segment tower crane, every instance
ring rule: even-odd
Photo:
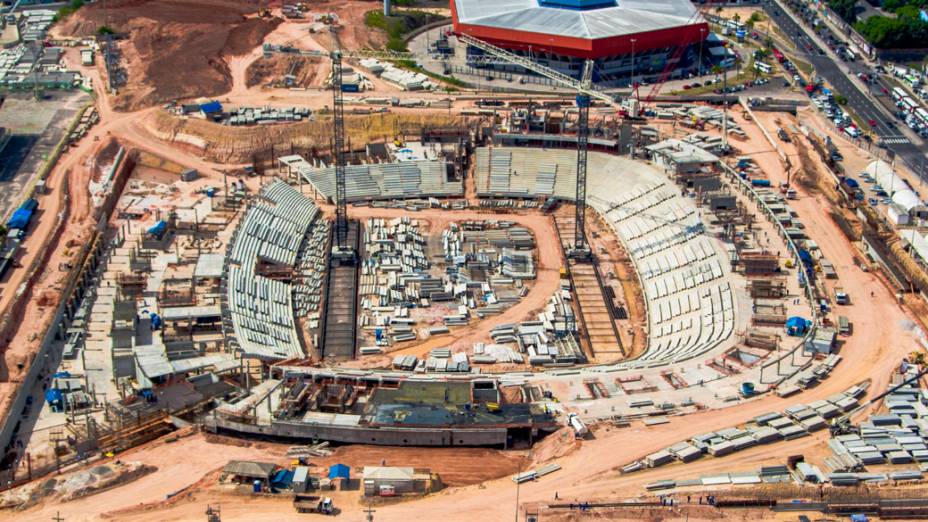
[[[310,57],[329,58],[332,64],[333,118],[333,156],[335,161],[336,195],[335,245],[331,254],[343,262],[352,262],[355,255],[347,241],[348,232],[346,171],[344,104],[342,89],[342,64],[345,59],[373,58],[387,60],[419,60],[421,56],[411,53],[369,50],[345,51],[338,49],[332,51],[300,50],[287,46],[277,46],[265,44],[262,50],[266,59],[277,53]],[[509,63],[499,59],[489,58],[482,63]]]
[[[587,158],[589,131],[589,110],[594,98],[614,108],[623,108],[620,100],[592,85],[594,62],[589,59],[585,61],[580,80],[559,72],[511,52],[467,35],[459,34],[458,41],[481,50],[489,56],[480,59],[481,63],[501,63],[517,65],[554,81],[577,92],[576,101],[578,108],[577,153],[577,180],[575,198],[576,215],[574,243],[568,253],[571,258],[585,260],[590,259],[591,251],[586,240],[585,223]],[[411,53],[366,50],[350,51],[304,51],[283,48],[265,44],[264,49],[265,58],[276,52],[291,53],[313,57],[328,57],[332,62],[333,115],[334,119],[333,128],[336,183],[336,246],[333,250],[333,256],[338,256],[340,260],[351,260],[355,255],[347,244],[348,221],[347,214],[345,169],[346,165],[344,148],[345,130],[342,90],[342,60],[353,58],[374,58],[388,60],[421,60],[421,56]]]
[[[575,219],[574,242],[568,253],[568,257],[580,260],[590,260],[592,251],[586,241],[585,226],[586,188],[589,129],[589,113],[593,98],[603,101],[609,106],[617,109],[623,107],[619,99],[593,86],[592,80],[594,61],[589,59],[585,60],[580,80],[574,78],[481,40],[462,34],[457,37],[462,42],[477,48],[494,57],[519,66],[548,78],[577,92],[576,101],[578,110],[577,147],[577,167],[575,201]]]
[[[578,108],[577,150],[577,166],[576,181],[574,246],[568,252],[568,257],[580,260],[588,260],[591,256],[591,250],[586,242],[585,225],[586,187],[588,141],[589,133],[589,114],[591,102],[590,96],[584,92],[592,83],[592,77],[594,62],[589,59],[585,61],[580,84],[582,90],[577,93],[576,101]]]

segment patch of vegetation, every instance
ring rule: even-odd
[[[405,35],[437,18],[433,14],[421,11],[404,11],[389,17],[385,16],[382,10],[376,10],[365,13],[365,26],[380,29],[387,33],[388,38],[387,49],[396,52],[406,52],[407,50],[404,40]]]
[[[765,18],[760,12],[754,11],[750,16],[745,23],[748,27],[753,28],[757,24],[765,20]]]
[[[828,0],[828,7],[846,22],[853,24],[857,19],[857,13],[858,9],[856,0]]]
[[[395,60],[391,62],[398,67],[423,74],[429,77],[440,81],[448,85],[458,88],[468,88],[469,84],[459,79],[438,74],[425,69],[420,66],[413,61],[409,60]],[[457,89],[448,88],[449,93],[450,92]]]
[[[97,34],[102,36],[111,35],[116,35],[115,30],[110,27],[106,25],[101,25],[97,30]]]
[[[84,0],[72,0],[69,4],[59,9],[53,18],[53,22],[57,22],[64,19],[78,10],[85,4]]]
[[[922,48],[928,45],[928,22],[921,20],[919,8],[914,3],[895,9],[896,17],[874,16],[855,24],[855,29],[872,44],[879,48],[888,49]]]
[[[896,12],[901,8],[908,6],[913,6],[919,9],[928,7],[928,0],[884,0],[882,3],[882,8],[887,11]]]
[[[810,63],[793,58],[791,61],[796,67],[799,70],[807,76],[812,75],[813,71],[813,67]]]

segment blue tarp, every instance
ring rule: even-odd
[[[807,250],[803,249],[799,249],[798,254],[800,259],[804,264],[808,264],[813,263],[813,259],[811,255]]]
[[[346,465],[342,464],[335,464],[330,467],[329,474],[329,479],[340,479],[338,478],[349,479],[350,477],[350,467]]]
[[[155,225],[148,229],[148,234],[159,237],[159,238],[163,235],[166,230],[167,224],[164,220],[159,220]]]
[[[63,395],[61,391],[56,388],[50,388],[45,391],[45,399],[49,405],[56,404],[60,404],[63,399]]]
[[[159,315],[155,313],[151,313],[150,317],[151,323],[151,329],[153,330],[157,330],[161,327],[162,323],[162,320]]]
[[[28,225],[33,214],[33,210],[20,208],[15,211],[7,223],[8,229],[19,229],[24,230]]]
[[[27,200],[18,208],[28,210],[33,210],[37,208],[38,207],[38,203],[36,199],[32,198],[31,198]]]
[[[62,372],[57,372],[53,374],[53,378],[70,378],[71,376],[70,372],[64,371],[60,371]]]
[[[286,469],[283,469],[279,471],[272,477],[271,484],[277,487],[282,487],[284,488],[289,487],[292,482],[294,472]]]
[[[811,322],[801,317],[795,316],[789,318],[786,323],[786,331],[789,336],[799,336],[804,335],[807,330],[811,326]]]
[[[200,105],[200,109],[203,113],[208,114],[222,113],[222,106],[220,102],[216,101],[212,101],[207,103]]]

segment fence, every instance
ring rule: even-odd
[[[800,272],[803,266],[798,247],[788,234],[785,228],[776,217],[774,213],[749,182],[741,178],[736,171],[722,162],[723,168],[731,180],[740,187],[743,193],[751,196],[754,201],[784,240],[793,258],[794,264]],[[811,318],[814,326],[809,330],[796,347],[776,359],[765,364],[761,368],[761,378],[765,369],[776,365],[778,369],[778,377],[781,362],[787,357],[794,357],[796,352],[804,346],[807,340],[811,338],[816,329],[818,316],[815,304],[816,300],[813,291],[813,285],[811,281],[806,281],[805,289],[806,297],[810,306]],[[749,106],[742,99],[742,105],[761,130],[765,137],[783,158],[787,157],[770,134],[753,114]],[[804,368],[806,364],[779,380],[785,380]]]
[[[28,398],[38,389],[41,381],[47,379],[60,364],[62,355],[60,345],[66,330],[79,306],[81,300],[93,284],[94,274],[105,251],[104,233],[110,216],[128,179],[128,175],[134,167],[134,160],[130,158],[125,161],[114,180],[112,189],[98,212],[98,220],[91,238],[85,242],[76,258],[76,269],[69,274],[60,302],[56,308],[50,326],[43,337],[39,348],[32,360],[27,374],[16,391],[15,397],[0,429],[0,447],[4,448],[5,455],[9,457],[10,452],[15,452],[16,427],[20,420]],[[10,469],[0,472],[0,484],[9,484],[15,480],[15,461]],[[67,178],[62,185],[62,193],[68,193]],[[38,410],[43,399],[40,395],[34,408]]]

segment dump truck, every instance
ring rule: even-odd
[[[327,515],[333,515],[337,514],[336,509],[331,499],[327,497],[324,498],[316,495],[297,493],[294,497],[293,504],[295,510],[299,513],[315,513]]]

